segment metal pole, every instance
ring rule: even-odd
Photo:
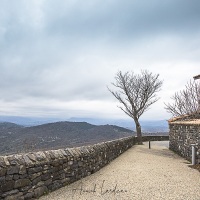
[[[151,144],[149,140],[149,149],[151,149]]]
[[[195,165],[196,157],[196,153],[195,144],[191,144],[192,148],[192,165]]]

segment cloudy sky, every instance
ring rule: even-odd
[[[107,86],[114,81],[114,77],[118,70],[139,73],[143,68],[160,75],[160,79],[164,80],[162,91],[158,93],[161,99],[150,108],[141,118],[147,120],[158,119],[167,119],[171,116],[164,110],[164,102],[169,102],[174,92],[183,89],[185,84],[195,75],[200,74],[200,0],[169,0],[165,1],[155,0],[78,0],[0,0],[0,115],[59,117],[67,118],[74,117],[126,118],[125,114],[117,107],[118,103],[108,91]]]

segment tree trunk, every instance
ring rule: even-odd
[[[142,142],[142,136],[141,127],[139,122],[137,118],[134,119],[135,122],[137,135],[138,144],[140,145],[144,144]]]

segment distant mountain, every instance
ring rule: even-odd
[[[0,116],[0,122],[8,122],[13,123],[24,126],[34,126],[43,124],[52,122],[61,121],[61,119],[57,118],[52,118],[36,117],[29,117],[13,116]]]
[[[134,134],[134,132],[130,130],[120,127],[112,125],[99,125],[101,126],[94,125],[84,122],[56,122],[35,126],[29,127],[25,127],[10,123],[0,123],[0,154],[7,154],[21,152],[35,151],[43,149],[53,149],[71,147],[86,145],[115,139],[130,136]]]
[[[29,126],[34,126],[61,121],[81,122],[85,122],[96,125],[105,125],[107,124],[114,125],[126,128],[131,130],[135,130],[135,128],[134,121],[130,119],[111,119],[91,118],[76,118],[76,117],[68,119],[51,118],[35,117],[28,117],[10,116],[0,116],[0,122],[9,122],[17,124],[28,127]],[[142,127],[142,131],[148,133],[164,132],[168,132],[169,130],[167,120],[141,120],[140,122]]]
[[[69,121],[80,122],[84,121],[89,123],[97,125],[110,124],[115,125],[129,129],[135,131],[135,125],[133,120],[119,119],[106,119],[88,118],[70,118]],[[141,123],[142,131],[143,132],[149,133],[164,132],[168,132],[169,130],[167,120],[141,120],[140,123]]]
[[[14,129],[18,128],[22,128],[23,126],[15,124],[16,123],[4,122],[0,122],[0,131],[3,130]]]

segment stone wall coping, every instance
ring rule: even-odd
[[[191,114],[188,114],[174,117],[168,120],[168,123],[184,121],[188,122],[186,121],[192,121],[196,122],[196,121],[200,120],[200,113],[195,113]]]
[[[177,121],[179,120],[175,121],[170,121],[169,119],[168,123],[170,124],[174,124],[187,125],[200,125],[200,119],[190,119],[192,120],[182,121]]]
[[[103,151],[108,148],[110,148],[110,145],[117,145],[122,142],[126,142],[127,140],[134,139],[132,140],[137,139],[137,136],[128,136],[130,137],[119,138],[121,139],[112,140],[91,145],[89,145],[77,147],[53,150],[40,151],[24,153],[17,154],[5,155],[0,156],[0,167],[4,167],[12,165],[24,165],[28,167],[31,167],[36,166],[39,164],[46,164],[52,161],[60,160],[64,159],[68,159],[71,157],[79,157],[82,155],[86,155],[84,156],[90,155],[98,150]],[[162,137],[166,137],[164,136],[155,136],[151,135],[153,136],[143,136],[143,138]]]
[[[3,167],[13,165],[24,165],[30,167],[43,163],[44,164],[49,162],[53,160],[59,160],[64,158],[73,157],[78,157],[81,155],[88,155],[95,152],[99,149],[108,148],[110,144],[114,144],[128,140],[135,137],[133,136],[128,136],[130,137],[126,137],[114,140],[99,143],[91,145],[77,147],[73,148],[69,148],[53,150],[41,151],[25,153],[15,154],[3,156],[0,156],[0,167]]]

